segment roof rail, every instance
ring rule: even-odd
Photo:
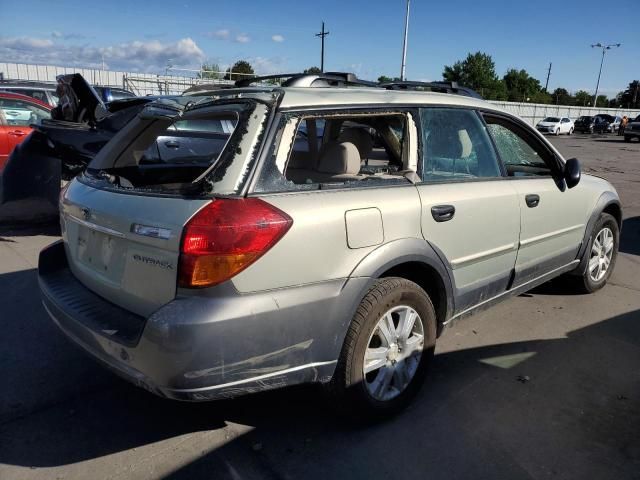
[[[455,82],[447,82],[443,81],[431,82],[409,81],[396,81],[392,82],[380,84],[380,87],[390,90],[422,90],[440,93],[445,93],[462,95],[482,99],[482,96],[474,90],[470,88],[460,86]]]
[[[348,86],[355,86],[378,87],[377,83],[358,79],[356,75],[352,73],[338,72],[327,72],[325,73],[312,74],[304,73],[280,74],[273,75],[259,76],[251,78],[242,79],[235,82],[235,87],[247,87],[257,82],[262,82],[266,80],[282,79],[286,79],[281,86],[286,87],[315,87]]]
[[[33,86],[50,87],[56,87],[56,81],[31,80],[13,79],[2,76],[0,79],[0,84],[10,84],[23,85],[27,86],[29,85]]]

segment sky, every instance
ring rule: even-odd
[[[362,78],[375,80],[379,75],[399,76],[406,0],[238,1],[155,0],[151,2],[111,0],[106,2],[21,0],[0,0],[0,62],[18,62],[102,68],[103,59],[106,69],[160,73],[170,64],[175,75],[200,68],[201,63],[216,63],[224,69],[239,59],[247,59],[258,73],[293,72],[320,65],[320,40],[316,36],[324,19],[326,24],[325,71],[352,71]],[[592,92],[595,88],[602,52],[590,47],[593,43],[621,43],[622,47],[607,51],[600,87],[602,93],[612,96],[640,77],[640,36],[637,25],[640,0],[569,0],[549,2],[526,0],[411,0],[406,77],[415,80],[440,80],[444,66],[465,58],[469,52],[481,51],[492,55],[499,77],[509,68],[525,69],[544,85],[549,64],[553,63],[549,88],[563,87],[573,92],[582,89]]]

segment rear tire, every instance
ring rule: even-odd
[[[573,134],[574,130],[575,129],[571,128],[568,133],[569,137],[570,136]]]
[[[626,136],[625,134],[624,139],[625,142],[629,142],[631,141],[631,137],[630,136]],[[639,138],[640,140],[640,137],[638,137]]]
[[[574,277],[577,283],[579,290],[584,293],[592,293],[600,289],[605,286],[614,268],[617,257],[619,242],[619,227],[615,218],[611,215],[603,212],[594,226],[581,262],[582,271],[578,277]]]
[[[418,285],[404,278],[390,277],[376,281],[361,302],[350,325],[334,375],[328,386],[328,390],[340,411],[352,418],[361,420],[382,418],[398,413],[406,407],[419,391],[435,350],[437,322],[434,307],[427,293]]]

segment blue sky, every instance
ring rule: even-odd
[[[323,19],[330,33],[326,41],[325,69],[354,71],[363,78],[375,79],[382,74],[393,76],[399,75],[405,0],[243,1],[125,1],[91,2],[74,0],[57,2],[30,0],[14,1],[0,0],[0,16],[3,20],[0,35],[0,61],[19,61],[81,66],[100,66],[103,56],[108,69],[162,72],[169,58],[176,68],[196,69],[202,61],[215,62],[225,67],[239,59],[248,59],[259,73],[297,71],[319,63],[320,41],[315,36]],[[407,65],[407,75],[409,79],[436,80],[441,78],[443,67],[465,57],[468,52],[483,51],[493,56],[498,74],[502,75],[509,68],[523,68],[544,83],[549,62],[553,62],[550,89],[560,86],[572,90],[594,90],[601,54],[590,46],[593,42],[622,43],[622,47],[607,53],[600,90],[611,95],[625,88],[630,81],[640,78],[640,36],[637,25],[639,0],[618,0],[606,3],[601,0],[569,0],[549,2],[514,0],[458,0],[454,2],[412,0]]]

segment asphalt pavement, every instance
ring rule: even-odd
[[[162,400],[119,379],[92,361],[58,332],[40,304],[36,274],[38,250],[59,238],[56,224],[0,226],[0,400],[0,480],[39,479],[207,478],[214,479],[582,479],[640,479],[640,142],[624,143],[619,136],[576,136],[551,139],[566,157],[579,157],[585,172],[602,176],[613,182],[621,196],[625,218],[617,266],[608,286],[594,295],[578,295],[558,279],[444,330],[429,379],[411,408],[395,419],[371,426],[354,425],[334,415],[317,387],[304,386],[215,403],[191,404]]]

